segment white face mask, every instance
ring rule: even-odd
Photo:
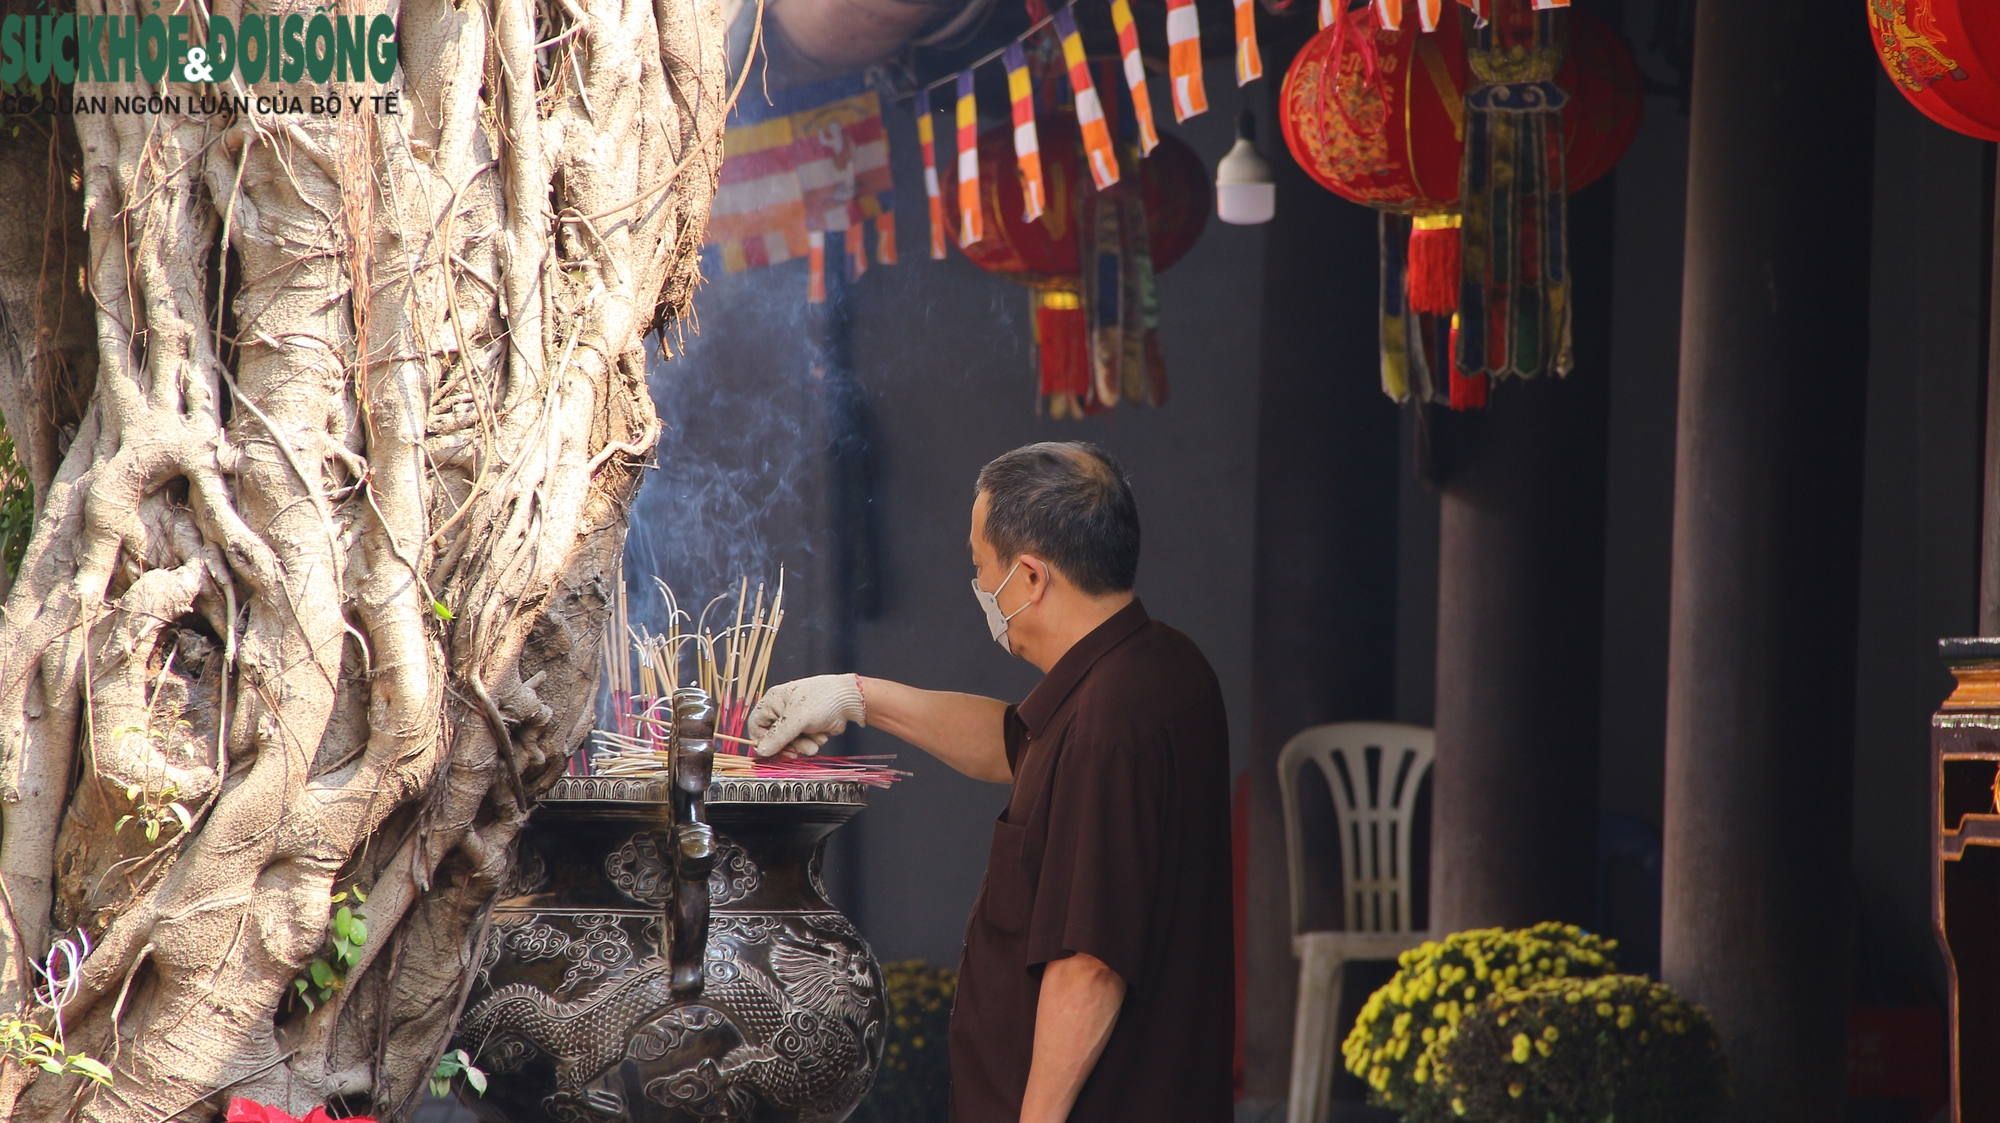
[[[1026,602],[1012,614],[1003,614],[998,602],[998,595],[1011,580],[1021,564],[1018,560],[1000,586],[990,593],[981,589],[975,576],[971,583],[972,589],[984,612],[993,640],[1011,653],[1011,645],[1008,640],[1009,623],[1013,615],[1017,615],[1029,606]]]

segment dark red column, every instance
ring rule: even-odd
[[[1432,926],[1437,933],[1491,926],[1522,927],[1545,919],[1587,923],[1593,916],[1598,754],[1614,186],[1604,181],[1570,199],[1571,268],[1575,278],[1575,368],[1568,377],[1506,382],[1495,388],[1490,410],[1436,418],[1437,468],[1443,476],[1440,528]]]
[[[1713,1013],[1732,1063],[1735,1121],[1818,1123],[1843,1118],[1849,952],[1851,773],[1869,276],[1875,66],[1862,5],[1702,0],[1697,16],[1687,203],[1667,721],[1663,954],[1664,979]]]

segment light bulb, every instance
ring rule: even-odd
[[[1268,165],[1255,149],[1255,117],[1246,109],[1237,117],[1237,141],[1218,164],[1216,177],[1218,217],[1225,223],[1243,225],[1264,223],[1271,220],[1275,212],[1275,188]]]

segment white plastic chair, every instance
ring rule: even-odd
[[[1333,1079],[1341,1060],[1338,1030],[1344,963],[1349,960],[1390,960],[1427,939],[1428,933],[1410,930],[1412,826],[1418,791],[1431,769],[1435,752],[1432,729],[1395,723],[1355,722],[1312,726],[1293,737],[1282,750],[1278,765],[1289,861],[1294,952],[1300,963],[1287,1123],[1325,1123],[1330,1111]],[[1308,766],[1318,768],[1331,794],[1342,868],[1327,868],[1333,855],[1312,849],[1301,819],[1299,786]],[[1308,894],[1326,885],[1336,886],[1345,929],[1305,931],[1308,924],[1325,919],[1308,916]]]

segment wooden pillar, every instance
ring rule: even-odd
[[[1440,527],[1432,928],[1437,932],[1558,920],[1585,923],[1593,918],[1603,579],[1613,185],[1605,181],[1570,199],[1571,266],[1576,279],[1575,370],[1565,379],[1514,380],[1497,386],[1488,411],[1438,417],[1437,448],[1443,480]]]
[[[1300,728],[1329,721],[1391,718],[1394,700],[1398,408],[1380,392],[1377,346],[1377,222],[1375,212],[1340,199],[1311,181],[1289,157],[1271,103],[1260,110],[1259,147],[1272,166],[1277,186],[1277,213],[1265,232],[1264,310],[1261,337],[1253,611],[1248,912],[1245,1009],[1245,1094],[1278,1101],[1286,1098],[1297,965],[1291,951],[1286,855],[1275,765],[1279,749]],[[1309,19],[1284,20],[1265,44],[1268,91],[1275,103],[1280,75],[1312,29]]]
[[[1735,1097],[1726,1118],[1745,1123],[1816,1123],[1843,1118],[1849,955],[1851,773],[1869,280],[1875,62],[1860,5],[1776,5],[1765,0],[1703,0],[1698,9],[1690,130],[1667,713],[1663,977],[1713,1014],[1730,1059]]]

